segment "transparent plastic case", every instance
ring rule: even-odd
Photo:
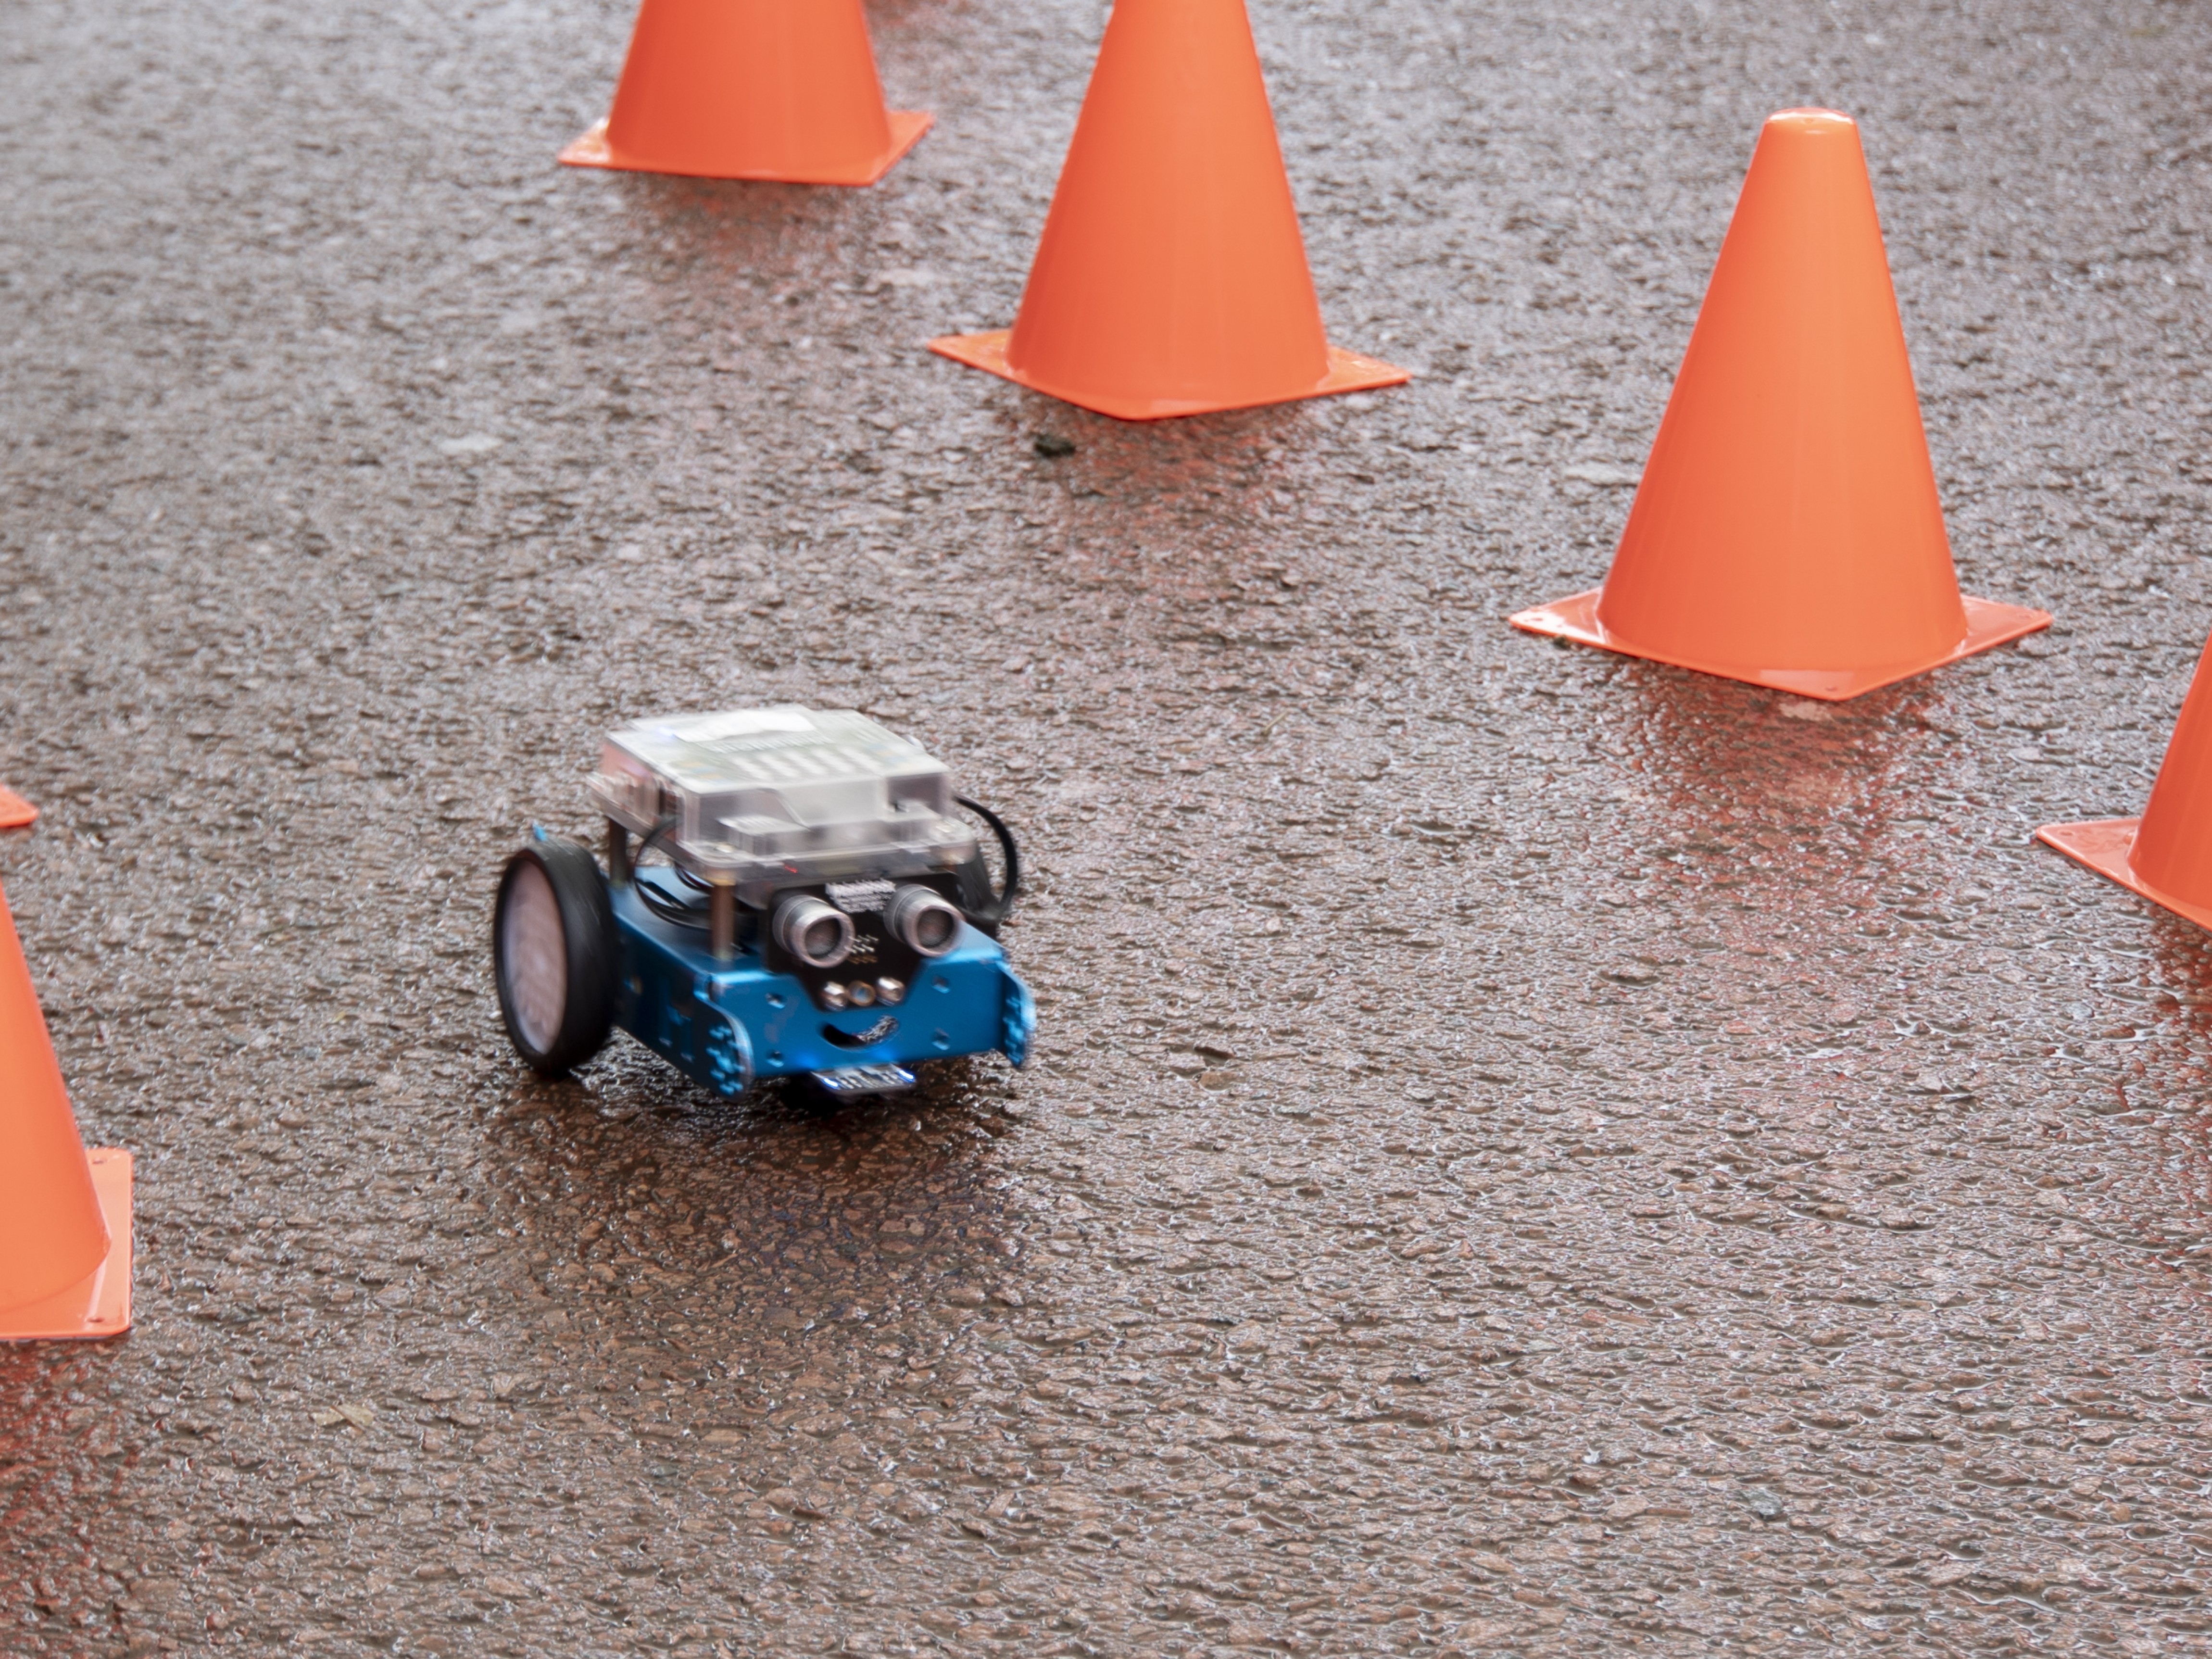
[[[856,712],[782,706],[640,720],[610,732],[587,790],[605,817],[640,836],[654,835],[672,860],[706,878],[748,889],[940,873],[955,870],[978,853],[976,833],[956,816],[949,771],[925,750]]]

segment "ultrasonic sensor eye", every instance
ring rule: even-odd
[[[957,908],[932,890],[912,884],[898,887],[885,911],[885,925],[893,935],[925,958],[944,956],[954,947],[963,919]]]
[[[774,913],[773,935],[787,951],[811,967],[825,970],[845,962],[854,946],[854,931],[851,920],[842,911],[810,895],[793,894],[781,901]]]

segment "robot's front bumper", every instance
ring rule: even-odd
[[[702,933],[660,921],[624,885],[611,894],[623,950],[617,1018],[622,1027],[701,1083],[727,1097],[741,1093],[756,1079],[899,1066],[997,1049],[1018,1066],[1025,1063],[1035,1023],[1033,999],[994,941],[965,926],[953,951],[928,963],[900,1005],[830,1012],[818,1009],[797,978],[769,970],[751,954],[717,962]]]

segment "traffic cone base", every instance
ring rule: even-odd
[[[2104,876],[2141,896],[2207,929],[2212,929],[2212,907],[2191,903],[2158,890],[2133,870],[2130,858],[2142,818],[2126,818],[2042,826],[2034,837],[2095,872]]]
[[[557,161],[569,167],[651,173],[673,176],[704,177],[812,185],[864,186],[876,183],[912,149],[934,122],[929,112],[886,110],[890,137],[889,149],[859,166],[815,170],[758,171],[734,168],[706,170],[677,164],[651,163],[618,155],[608,142],[608,121],[603,118],[559,153]]]
[[[94,1187],[111,1241],[106,1257],[86,1279],[60,1292],[35,1302],[0,1311],[0,1341],[99,1340],[121,1335],[132,1326],[132,1154],[123,1149],[94,1148],[87,1150]]]
[[[1966,636],[1948,653],[1917,662],[1874,668],[1834,670],[1775,668],[1748,671],[1647,648],[1610,635],[1598,618],[1602,588],[1579,593],[1547,605],[1516,613],[1509,618],[1512,626],[1530,633],[1560,639],[1720,677],[1734,678],[1813,699],[1839,702],[1942,666],[2050,627],[2053,617],[2043,611],[1961,596],[1967,627]]]
[[[1244,399],[1216,401],[1168,398],[1121,398],[1046,383],[1007,364],[1006,356],[1011,329],[978,334],[944,337],[927,342],[932,352],[1067,403],[1127,422],[1151,421],[1270,404],[1402,385],[1411,380],[1410,372],[1365,356],[1333,346],[1328,347],[1328,373],[1310,388]]]
[[[39,816],[39,809],[3,786],[0,786],[0,830],[24,828],[32,824]]]

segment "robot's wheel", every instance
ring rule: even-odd
[[[501,878],[494,917],[494,965],[500,1004],[510,1040],[525,1062],[544,1076],[562,1075],[598,1052],[608,1036],[615,1012],[618,952],[616,926],[605,882],[591,853],[573,842],[541,836],[511,857]]]

